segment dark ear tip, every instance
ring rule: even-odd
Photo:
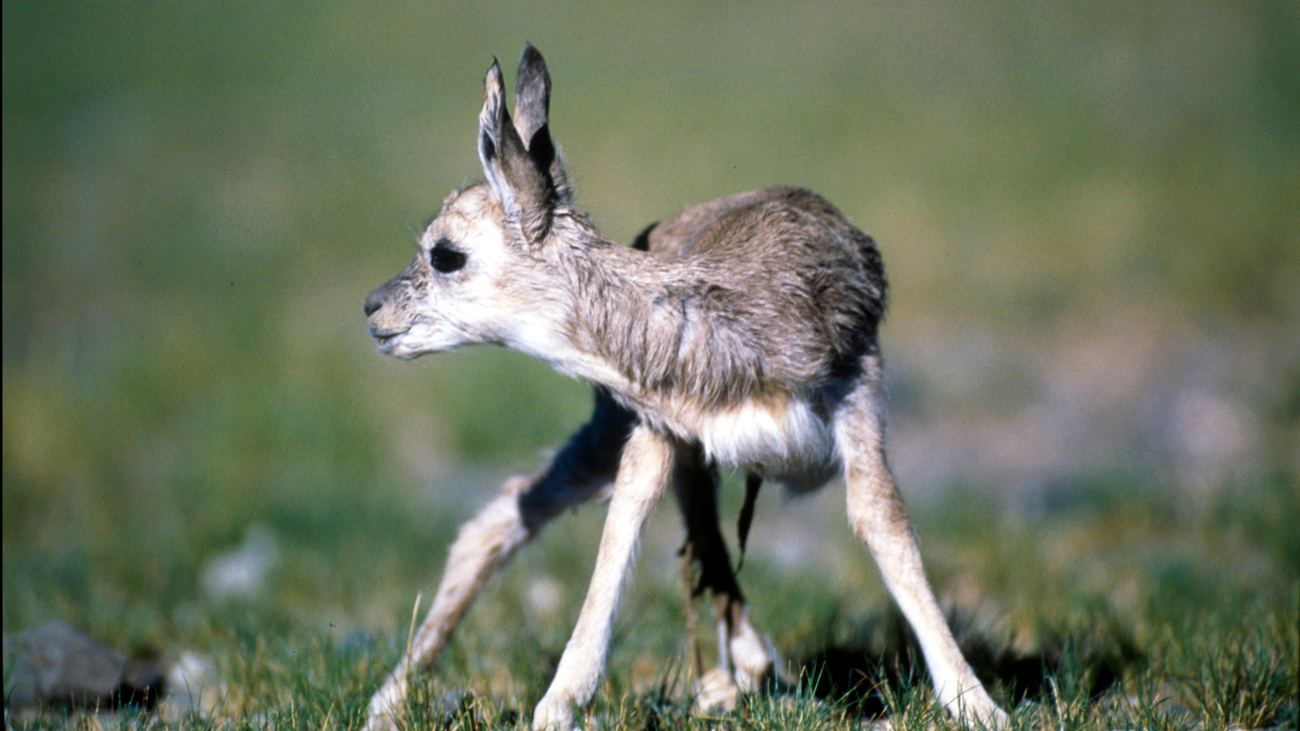
[[[519,63],[520,70],[534,68],[545,69],[545,62],[541,53],[530,43],[527,42]]]
[[[504,84],[502,71],[496,58],[494,56],[492,65],[489,68],[484,79],[485,88],[491,96],[494,93],[501,93]]]

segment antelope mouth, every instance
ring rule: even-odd
[[[370,328],[369,333],[376,343],[382,349],[391,345],[392,342],[401,335],[405,334],[408,330],[386,330]]]

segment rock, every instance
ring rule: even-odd
[[[63,622],[51,622],[28,630],[4,641],[7,680],[5,690],[6,708],[15,712],[51,707],[110,710],[128,706],[152,708],[162,691],[164,683],[163,673],[157,665],[147,660],[130,660],[123,654],[94,640]]]
[[[220,681],[215,663],[208,657],[189,651],[183,653],[170,670],[167,681],[168,693],[162,704],[159,714],[163,719],[179,723],[191,717],[210,718],[215,715],[221,703],[227,699],[229,693],[225,685]]]
[[[154,709],[167,686],[167,670],[156,658],[130,658],[126,663],[118,693],[119,705],[150,709]]]
[[[451,725],[457,715],[468,709],[475,699],[471,691],[463,689],[450,689],[441,694],[438,698],[434,699],[431,705],[431,715],[439,727]]]
[[[242,601],[252,601],[264,593],[270,572],[278,563],[280,555],[278,543],[273,532],[264,526],[254,524],[248,530],[242,545],[234,550],[215,556],[206,563],[202,571],[202,584],[208,596],[217,602]]]

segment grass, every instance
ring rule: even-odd
[[[939,529],[949,511],[961,510],[961,498],[915,510],[936,585],[967,617],[956,624],[968,654],[1022,729],[1293,727],[1297,720],[1296,669],[1300,654],[1300,584],[1293,565],[1269,548],[1276,540],[1295,545],[1293,496],[1279,489],[1257,507],[1251,534],[1212,514],[1170,522],[1172,494],[1122,518],[1074,509],[1029,520],[984,506],[973,516],[988,527],[980,534]],[[757,621],[786,659],[797,684],[788,694],[749,697],[732,713],[693,714],[683,588],[677,571],[675,518],[667,509],[655,518],[617,628],[609,673],[586,716],[588,728],[712,728],[718,723],[753,729],[858,728],[864,719],[886,714],[895,728],[947,728],[951,725],[935,705],[909,636],[888,610],[872,568],[845,526],[830,518],[829,495],[789,506],[808,531],[835,535],[829,555],[807,555],[796,569],[781,565],[779,549],[763,541],[784,530],[774,497],[761,503],[743,578]],[[297,539],[285,536],[289,556],[275,573],[274,591],[248,604],[177,607],[172,614],[143,624],[175,633],[152,642],[202,654],[214,662],[224,695],[208,716],[177,720],[140,719],[153,728],[350,728],[360,724],[367,699],[404,647],[414,592],[430,583],[422,576],[407,577],[407,585],[372,577],[393,569],[384,563],[330,563],[336,584],[365,583],[370,603],[390,607],[372,623],[358,622],[347,591],[295,596],[294,584],[318,582]],[[416,686],[408,728],[513,728],[525,726],[551,675],[578,607],[598,533],[601,509],[590,507],[560,519],[489,588],[465,621],[436,668]],[[398,564],[435,566],[440,554],[395,555],[428,538],[424,532],[388,529],[371,535],[367,544]],[[86,617],[90,631],[111,638],[122,636],[118,616]],[[558,606],[537,599],[538,577],[561,586]],[[395,510],[388,525],[401,526],[400,510]]]
[[[890,365],[895,462],[916,516],[931,577],[996,660],[1004,648],[1049,663],[1048,678],[1017,711],[1021,727],[1176,728],[1297,724],[1295,697],[1300,399],[1299,281],[1300,41],[1294,4],[1210,2],[1048,7],[925,0],[898,6],[673,3],[522,9],[513,4],[222,3],[169,5],[10,2],[3,5],[3,621],[6,634],[58,618],[133,654],[206,658],[226,693],[214,715],[169,724],[200,728],[349,727],[402,648],[417,592],[428,592],[453,529],[511,472],[529,469],[587,415],[587,390],[521,357],[485,349],[407,365],[380,359],[363,332],[362,297],[405,263],[413,236],[447,191],[479,175],[472,142],[484,70],[495,53],[508,63],[529,39],[546,53],[555,78],[554,122],[582,203],[618,241],[688,203],[781,181],[822,192],[881,242],[893,289],[884,342]],[[910,665],[874,570],[846,531],[834,489],[781,513],[765,494],[743,578],[759,624],[792,662],[839,652],[851,674],[819,687],[827,671],[808,666],[800,695],[749,699],[728,727],[854,726],[857,709],[885,707],[904,728],[936,719],[921,672]],[[432,723],[432,700],[454,702],[453,728],[526,725],[570,630],[594,557],[600,509],[563,517],[508,569],[467,619],[415,705]],[[619,728],[713,727],[690,716],[674,519],[666,508],[651,529],[592,718]],[[203,571],[253,529],[273,535],[279,556],[261,593],[222,601],[204,588]]]

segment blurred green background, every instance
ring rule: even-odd
[[[363,296],[407,263],[417,234],[448,191],[480,176],[474,144],[483,73],[495,54],[511,72],[526,40],[544,51],[554,80],[552,122],[583,207],[619,242],[687,204],[780,181],[820,191],[880,242],[893,288],[885,339],[893,395],[891,443],[903,488],[915,505],[951,488],[987,495],[1014,510],[1049,511],[1101,490],[1113,511],[1163,491],[1180,507],[1241,499],[1271,489],[1293,510],[1300,446],[1300,8],[1293,2],[973,3],[926,0],[904,3],[659,3],[5,2],[3,12],[3,599],[5,632],[56,616],[135,642],[188,633],[205,613],[199,570],[214,552],[239,544],[250,525],[266,526],[286,554],[276,611],[394,629],[429,579],[452,528],[509,472],[530,468],[586,416],[587,389],[522,358],[493,348],[403,363],[378,356],[364,330]]]

